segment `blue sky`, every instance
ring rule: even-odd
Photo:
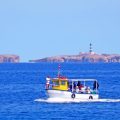
[[[29,61],[27,60],[41,58],[48,56],[63,55],[70,55],[77,54],[80,52],[88,52],[89,47],[89,43],[92,42],[95,53],[115,53],[120,54],[120,0],[0,0],[0,54],[16,54],[20,56],[22,62]]]

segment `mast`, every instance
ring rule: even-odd
[[[61,67],[59,63],[58,68],[58,79],[60,76],[60,67]]]

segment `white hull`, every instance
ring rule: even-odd
[[[73,93],[69,92],[71,91],[66,91],[52,90],[47,90],[48,97],[51,98],[58,98],[71,99],[69,98],[73,99],[72,96]],[[81,99],[79,100],[83,99],[87,100],[88,99],[99,99],[99,95],[97,94],[85,94],[81,93],[83,94],[78,93],[74,93],[75,95],[74,99]],[[91,98],[91,96],[92,96],[92,97]]]

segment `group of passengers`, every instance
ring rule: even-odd
[[[82,84],[81,83],[79,80],[76,85],[76,82],[73,82],[73,86],[72,84],[69,84],[69,89],[67,90],[73,91],[79,93],[90,93],[94,91],[95,90],[97,90],[99,86],[99,85],[97,81],[94,81],[93,88],[93,90],[91,89],[89,88],[91,87],[85,86]]]

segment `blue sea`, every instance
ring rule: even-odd
[[[115,63],[109,64],[91,64],[69,63],[62,63],[61,66],[61,74],[68,77],[69,78],[94,78],[98,80],[99,82],[100,88],[99,86],[100,99],[103,101],[87,102],[52,102],[48,100],[46,101],[45,84],[45,80],[46,76],[55,77],[56,77],[58,68],[58,63],[27,63],[13,64],[9,64],[5,63],[7,64],[0,64],[0,120],[107,120],[120,120],[120,64]]]

